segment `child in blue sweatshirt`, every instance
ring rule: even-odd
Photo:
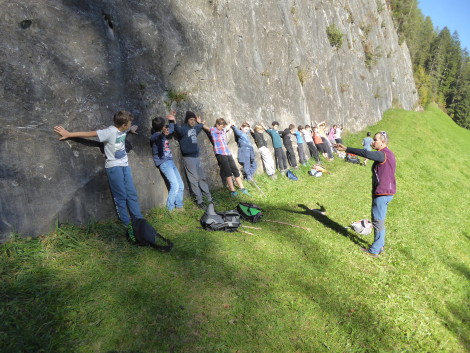
[[[238,159],[239,163],[243,166],[244,174],[245,178],[249,181],[253,180],[256,171],[257,165],[255,158],[254,150],[251,142],[250,135],[250,125],[247,123],[243,123],[240,130],[234,125],[231,126],[238,140]]]
[[[183,209],[183,204],[184,184],[179,172],[173,161],[173,156],[169,146],[169,141],[174,131],[175,118],[173,114],[168,115],[169,125],[168,129],[165,125],[165,119],[161,117],[157,117],[152,120],[152,134],[150,138],[152,149],[153,158],[156,165],[167,179],[170,185],[166,207],[170,211]]]
[[[295,134],[297,141],[297,146],[300,163],[305,166],[306,164],[306,159],[304,149],[303,128],[304,130],[303,126],[299,125],[298,128],[299,129],[293,133]]]

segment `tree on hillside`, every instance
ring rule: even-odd
[[[417,22],[417,28],[416,41],[413,45],[413,51],[410,47],[410,53],[412,57],[414,67],[424,67],[428,59],[430,52],[431,45],[434,40],[436,35],[432,21],[428,15],[425,19],[421,14]]]
[[[456,123],[465,128],[470,129],[470,60],[468,52],[464,50],[462,55],[461,62],[455,85],[455,93],[449,103],[448,109],[449,115],[453,118]]]
[[[389,3],[392,12],[392,16],[397,32],[398,32],[400,44],[406,39],[407,41],[414,42],[413,38],[415,34],[417,16],[420,11],[418,8],[418,0],[390,0]]]
[[[457,31],[452,35],[446,26],[441,31],[434,29],[431,17],[424,17],[418,6],[418,0],[386,0],[394,21],[395,26],[401,42],[405,40],[410,51],[416,85],[420,96],[420,104],[424,105],[432,101],[437,102],[459,125],[470,128],[469,118],[470,102],[470,72],[468,51],[462,50]]]

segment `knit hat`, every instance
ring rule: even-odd
[[[187,111],[185,117],[185,124],[187,124],[187,123],[190,118],[194,118],[195,119],[197,118],[196,114],[191,111]]]

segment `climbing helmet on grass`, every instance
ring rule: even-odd
[[[310,175],[316,177],[320,177],[324,174],[322,172],[316,169],[312,169],[308,172],[309,174]]]
[[[248,203],[239,203],[237,206],[237,210],[239,213],[242,219],[255,223],[259,221],[263,215],[262,209],[258,206],[254,204]]]
[[[363,235],[369,235],[371,232],[373,228],[372,222],[370,220],[366,219],[361,219],[363,220],[360,220],[351,224],[352,229],[356,232]]]

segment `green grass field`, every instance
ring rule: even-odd
[[[420,113],[399,110],[388,111],[380,123],[367,129],[373,132],[386,129],[391,139],[390,147],[397,157],[398,192],[388,209],[386,253],[376,260],[360,252],[360,247],[369,245],[374,236],[359,236],[344,228],[354,221],[370,217],[371,168],[350,164],[338,159],[323,163],[332,173],[319,178],[309,177],[306,166],[297,171],[298,183],[280,177],[276,182],[260,175],[256,181],[264,192],[264,197],[252,186],[253,201],[265,209],[265,219],[290,223],[304,228],[264,221],[251,225],[262,229],[241,228],[253,234],[208,232],[199,228],[200,211],[188,201],[187,212],[168,217],[163,209],[152,210],[147,217],[160,233],[175,242],[174,250],[166,254],[128,244],[118,222],[101,222],[82,227],[63,226],[55,232],[35,239],[16,239],[0,246],[0,352],[363,352],[469,352],[470,345],[470,131],[460,128],[434,106]],[[216,194],[219,210],[234,208],[237,202],[226,198],[226,191]],[[365,132],[345,136],[345,144],[359,148]],[[319,205],[326,207],[327,215],[323,217],[310,212]]]

